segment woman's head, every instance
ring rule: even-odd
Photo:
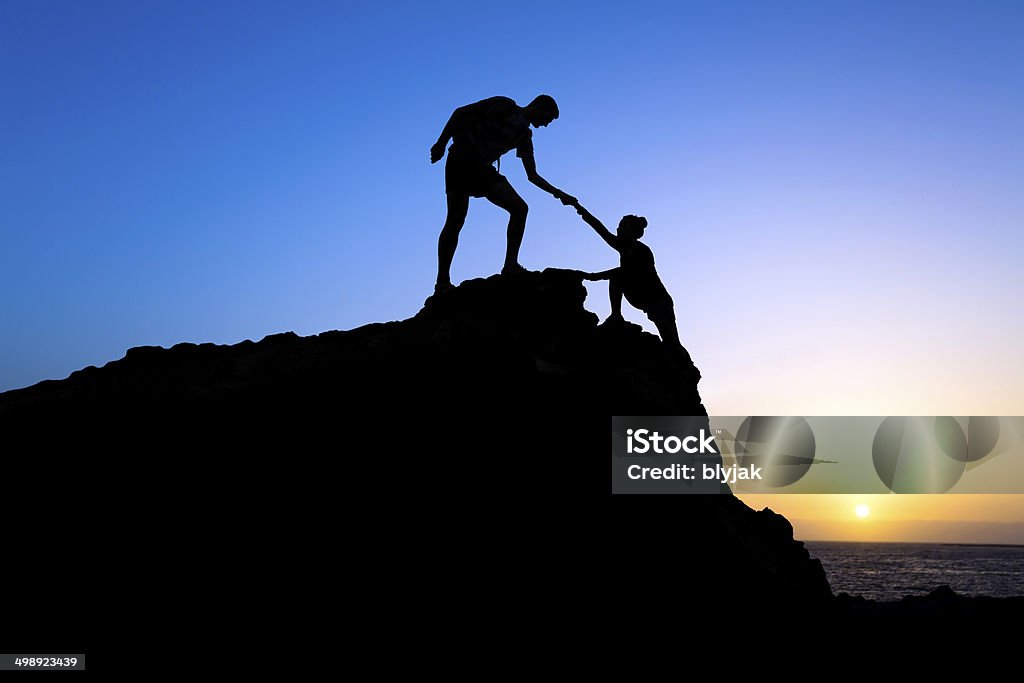
[[[627,239],[638,239],[642,237],[647,226],[647,219],[641,216],[631,215],[626,215],[620,221],[618,226],[617,233],[620,237]]]

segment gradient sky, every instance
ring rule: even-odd
[[[443,169],[428,163],[428,150],[454,107],[500,93],[524,104],[541,91],[557,97],[562,118],[535,135],[539,172],[610,224],[626,213],[644,214],[661,275],[675,298],[681,336],[704,374],[701,391],[710,412],[720,414],[1024,414],[1022,231],[1024,224],[1024,5],[1018,2],[634,2],[615,10],[579,3],[208,2],[0,0],[0,391],[117,359],[131,346],[185,341],[231,343],[287,330],[308,334],[414,315],[434,284],[436,238],[444,217]],[[532,207],[521,259],[527,267],[609,268],[616,256],[567,208],[529,184],[511,154],[501,168]],[[455,281],[496,273],[504,253],[504,215],[481,200],[473,202],[452,271]],[[591,309],[606,314],[605,285],[591,285]]]

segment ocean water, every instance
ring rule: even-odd
[[[1001,597],[1024,596],[1024,546],[961,545],[949,544],[831,542],[807,541],[805,545],[811,555],[821,561],[835,595],[844,592],[876,600],[898,600],[907,595],[923,595],[944,584],[963,595]]]

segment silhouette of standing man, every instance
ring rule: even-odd
[[[527,204],[493,165],[504,153],[515,148],[530,182],[568,205],[576,202],[575,198],[554,187],[537,173],[530,126],[545,127],[560,115],[555,100],[547,95],[538,95],[527,107],[519,107],[511,98],[496,96],[458,108],[453,113],[430,151],[432,164],[444,157],[448,140],[454,139],[445,167],[445,180],[447,199],[447,217],[438,242],[438,271],[435,294],[451,288],[450,268],[468,210],[470,197],[484,197],[510,214],[507,232],[507,248],[502,275],[525,271],[517,260],[524,233],[528,210]]]

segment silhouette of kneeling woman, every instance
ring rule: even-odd
[[[682,351],[676,324],[673,301],[657,273],[653,253],[648,246],[639,241],[647,225],[646,218],[627,214],[620,221],[615,235],[611,233],[599,220],[577,202],[573,204],[584,221],[591,226],[604,241],[621,255],[619,267],[596,273],[586,273],[583,279],[594,281],[608,279],[611,313],[606,323],[623,323],[624,319],[621,312],[623,295],[630,304],[646,313],[648,317],[656,326],[663,341],[675,351]]]

